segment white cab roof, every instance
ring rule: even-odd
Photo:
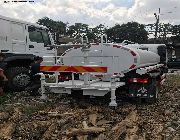
[[[28,22],[21,20],[11,18],[0,15],[0,19],[1,19],[14,22],[20,23],[28,25],[33,25],[37,27],[47,29],[47,27],[33,23]]]

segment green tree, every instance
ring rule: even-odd
[[[180,36],[180,25],[174,25],[172,28],[172,34],[176,36]]]
[[[71,37],[75,38],[79,38],[83,36],[87,36],[90,42],[94,42],[94,40],[97,40],[101,35],[105,34],[106,30],[105,26],[101,24],[93,28],[90,28],[89,25],[81,23],[75,23],[75,24],[68,27],[67,31],[67,35],[69,35]]]
[[[173,36],[171,38],[173,42],[177,43],[178,42],[179,44],[180,40],[180,25],[175,25],[173,26],[172,27],[172,34]]]
[[[163,38],[163,40],[166,40],[167,39],[167,35],[170,34],[172,34],[172,25],[168,23],[168,24],[161,23],[160,25],[159,23],[159,37]]]
[[[68,27],[67,31],[67,35],[69,35],[71,37],[75,38],[79,38],[85,35],[87,35],[88,31],[89,33],[89,28],[87,24],[79,23],[75,23],[75,25],[72,25]]]
[[[92,29],[92,33],[93,32],[95,36],[99,38],[100,36],[105,34],[107,29],[106,29],[105,25],[101,24]]]
[[[67,24],[66,24],[61,21],[55,21],[47,17],[42,17],[44,18],[39,19],[37,23],[37,24],[45,26],[50,30],[53,35],[56,42],[57,43],[60,36],[61,35],[65,35],[66,33],[66,28]]]
[[[109,28],[106,32],[110,40],[113,41],[111,40],[118,42],[116,41],[121,42],[124,40],[128,40],[139,43],[146,43],[148,38],[148,33],[145,29],[145,26],[142,24],[140,24],[136,22],[127,22],[129,23],[120,25],[118,24],[111,28]]]

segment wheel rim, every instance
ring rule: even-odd
[[[13,78],[13,84],[18,86],[19,87],[23,87],[27,86],[30,82],[30,77],[26,74],[20,73],[22,74],[20,74]]]

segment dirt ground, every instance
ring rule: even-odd
[[[144,103],[140,104],[129,101],[126,99],[118,102],[118,107],[114,109],[108,107],[108,103],[105,104],[101,99],[77,98],[58,95],[49,95],[49,99],[46,101],[42,101],[37,97],[29,96],[29,94],[25,92],[17,93],[8,93],[0,98],[0,139],[25,140],[91,140],[180,140],[180,75],[175,74],[173,75],[169,75],[166,81],[161,89],[157,103],[149,105]]]

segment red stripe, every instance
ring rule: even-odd
[[[107,72],[107,67],[101,67],[101,70],[102,68],[104,72]]]
[[[123,46],[113,45],[113,47],[117,48],[121,48]]]
[[[58,66],[51,66],[53,67],[49,67],[49,71],[55,71],[60,67]]]
[[[77,68],[76,70],[73,66],[69,67],[64,71],[74,72],[78,72]]]
[[[132,66],[128,69],[132,69],[136,67],[136,65],[135,64],[131,65]]]
[[[136,53],[133,51],[131,51],[131,54],[134,56],[136,56]]]
[[[107,67],[96,67],[90,68],[92,67],[86,67],[89,68],[90,72],[103,72],[107,72]],[[93,69],[93,68],[97,68],[102,70],[101,71]],[[92,68],[92,71],[91,70]]]
[[[72,70],[76,72],[87,72],[85,71],[83,66],[71,66],[73,67]]]
[[[42,71],[45,66],[40,66],[40,71]]]
[[[77,72],[105,72],[103,73],[107,72],[107,67],[93,67],[79,66],[40,66],[40,70],[43,71],[62,71]],[[64,67],[68,67],[65,69],[60,69]]]
[[[96,72],[96,70],[90,67],[82,67],[88,72]]]

